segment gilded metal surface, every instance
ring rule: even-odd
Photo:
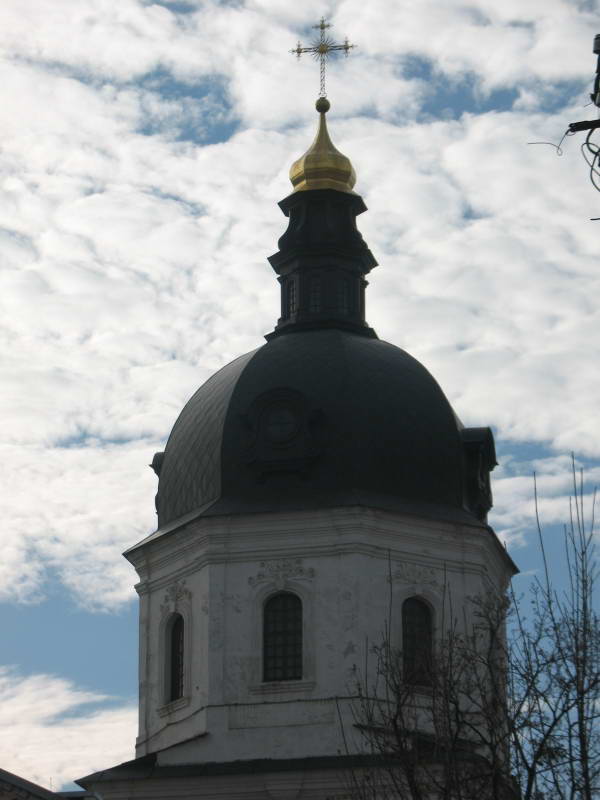
[[[306,153],[293,163],[289,173],[290,179],[295,191],[327,188],[349,193],[353,193],[353,188],[356,181],[355,171],[349,159],[335,148],[329,136],[325,116],[326,108],[321,97],[317,102],[317,108],[320,112],[319,127],[315,139]]]

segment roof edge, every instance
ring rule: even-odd
[[[81,778],[75,782],[89,790],[90,786],[97,783],[106,783],[121,780],[133,780],[215,776],[224,775],[240,775],[270,772],[279,772],[302,771],[318,769],[337,769],[373,766],[381,763],[381,757],[372,755],[351,755],[311,756],[302,758],[237,760],[228,762],[210,762],[191,764],[161,765],[157,762],[156,753],[132,760]]]
[[[8,784],[16,789],[20,792],[25,792],[38,800],[55,800],[62,797],[62,795],[47,789],[38,784],[34,783],[6,770],[0,769],[0,785],[4,783]]]

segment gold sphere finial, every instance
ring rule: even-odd
[[[319,125],[316,137],[307,152],[293,163],[290,172],[290,179],[295,191],[301,191],[326,188],[353,194],[353,188],[356,181],[355,171],[349,159],[335,148],[329,136],[325,115],[330,108],[330,101],[322,95],[316,102],[316,109],[319,113]]]

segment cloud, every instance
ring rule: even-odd
[[[3,4],[1,20],[4,33],[0,38],[0,43],[10,55],[24,60],[41,62],[51,69],[69,68],[86,76],[97,74],[126,81],[140,76],[162,63],[189,69],[194,65],[198,71],[210,64],[209,56],[200,49],[193,47],[193,32],[165,7],[157,4],[144,5],[134,0],[123,0],[117,6],[103,0],[89,0],[74,7],[66,0],[22,0],[24,2]],[[69,19],[69,36],[64,35],[64,20]]]
[[[9,668],[3,666],[0,670],[0,737],[3,768],[44,786],[56,790],[77,778],[98,770],[132,758],[137,718],[137,710],[133,703],[115,705],[112,698],[76,687],[71,682],[55,676],[40,674],[24,676]]]
[[[49,571],[55,573],[83,607],[94,610],[112,610],[133,597],[134,571],[120,555],[124,549],[153,529],[155,520],[152,502],[156,478],[146,465],[154,444],[148,441],[123,445],[103,445],[93,441],[64,448],[5,446],[5,509],[10,520],[0,572],[0,601],[39,602],[43,599],[44,585]]]
[[[499,467],[495,470],[493,483],[494,505],[490,520],[503,541],[515,548],[514,556],[519,561],[519,551],[527,542],[527,536],[536,529],[536,494],[539,521],[542,531],[554,538],[557,529],[562,532],[564,526],[578,528],[578,508],[583,531],[591,532],[593,520],[598,511],[595,496],[596,487],[600,484],[600,465],[576,459],[574,463],[569,455],[546,456],[532,459],[522,459],[506,454]]]
[[[316,67],[308,58],[295,63],[288,51],[297,39],[308,40],[321,8],[255,0],[244,5],[191,3],[180,5],[92,0],[79,3],[5,2],[0,10],[3,82],[0,231],[0,340],[5,356],[0,371],[4,433],[1,455],[7,467],[6,555],[0,575],[0,597],[25,602],[40,601],[49,572],[57,574],[83,605],[111,609],[131,598],[132,572],[118,553],[153,528],[156,479],[146,466],[163,444],[184,402],[221,365],[260,344],[279,316],[278,285],[267,261],[287,223],[275,204],[290,191],[286,170],[314,137]],[[467,425],[493,424],[503,442],[541,441],[556,451],[600,456],[597,414],[599,330],[596,224],[588,221],[598,201],[573,140],[566,140],[563,159],[527,141],[559,138],[568,122],[587,114],[581,107],[583,86],[593,78],[591,13],[566,2],[505,4],[487,2],[395,5],[344,0],[329,6],[335,34],[360,44],[349,60],[330,64],[332,139],[356,164],[359,190],[370,208],[358,224],[381,266],[370,275],[366,315],[382,337],[407,349],[430,369]],[[517,101],[477,112],[479,98],[499,88],[511,88]],[[448,104],[427,106],[446,85],[454,90],[453,118],[435,117]],[[71,35],[61,33],[68,13]]]
[[[399,162],[390,165],[382,187],[376,178],[366,195],[371,211],[367,238],[376,253],[380,207],[383,211],[384,268],[373,275],[369,304],[385,308],[386,338],[402,343],[430,367],[466,419],[480,419],[487,411],[503,436],[549,440],[558,448],[597,455],[599,444],[591,400],[598,393],[597,375],[586,367],[597,355],[598,307],[592,300],[598,287],[590,243],[590,224],[584,224],[595,198],[587,195],[584,175],[570,152],[571,170],[547,151],[532,153],[525,144],[535,126],[551,125],[552,117],[531,117],[509,112],[465,116],[460,120],[405,128]],[[408,195],[391,204],[392,183]]]
[[[429,58],[436,68],[450,77],[474,73],[484,89],[511,86],[540,78],[551,81],[588,77],[590,63],[579,55],[589,53],[596,19],[592,10],[576,9],[573,4],[564,0],[555,0],[549,5],[538,0],[523,3],[509,2],[500,4],[487,0],[465,3],[458,0],[443,3],[427,0],[406,7],[383,2],[364,4],[356,0],[348,0],[337,5],[333,19],[340,30],[349,31],[367,52],[380,55],[410,53]]]

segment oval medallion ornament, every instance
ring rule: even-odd
[[[275,444],[284,444],[288,442],[296,435],[299,425],[297,416],[289,406],[281,405],[276,405],[266,410],[264,423],[266,435],[271,442]]]
[[[305,479],[311,467],[322,452],[324,444],[324,414],[320,409],[312,408],[306,396],[294,389],[278,386],[256,397],[246,413],[240,415],[241,433],[246,442],[244,460],[261,482],[276,473],[300,476]]]

